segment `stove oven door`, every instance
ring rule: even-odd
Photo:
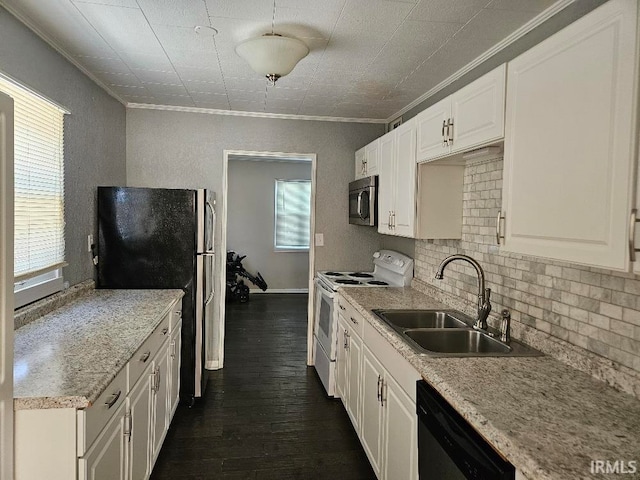
[[[334,306],[335,292],[317,278],[315,281],[316,287],[316,306],[314,328],[314,334],[318,341],[329,358],[330,361],[335,361],[336,357],[336,343],[337,321]]]

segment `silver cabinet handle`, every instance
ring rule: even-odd
[[[378,375],[377,390],[377,397],[378,401],[381,401],[381,390],[382,378],[380,374]]]
[[[169,329],[168,331],[168,327],[167,329],[166,327],[162,329],[161,334],[164,336],[168,333]]]
[[[339,305],[339,308],[344,311],[345,310],[346,310],[344,306],[343,305]]]
[[[384,394],[386,389],[386,386],[384,381],[381,382],[380,393],[380,399],[381,407],[384,407],[386,399]]]
[[[391,215],[391,211],[389,211],[388,220],[388,229],[390,230],[392,227]]]
[[[501,220],[505,218],[505,217],[502,212],[499,209],[497,217],[496,230],[496,241],[497,245],[501,244],[500,238],[505,239],[504,235],[501,235],[501,231],[500,228],[501,224]]]
[[[343,334],[344,338],[344,344],[343,346],[345,350],[348,348],[347,339],[348,331],[345,329]]]
[[[145,352],[140,358],[140,361],[144,363],[146,363],[148,360],[150,356],[151,351],[147,351],[149,352]]]
[[[350,320],[356,325],[358,325],[358,321],[352,317],[350,317]]]
[[[171,358],[175,358],[176,354],[176,341],[174,340],[170,342],[171,350],[171,355],[170,353]]]
[[[443,143],[443,147],[447,145],[447,141],[445,135],[445,130],[447,122],[446,120],[443,120],[442,124],[442,128],[441,133]]]
[[[632,209],[629,227],[629,245],[630,261],[635,263],[636,259],[636,252],[639,252],[640,250],[635,248],[635,231],[637,222],[640,221],[637,217],[637,209]]]
[[[109,409],[113,407],[116,403],[120,397],[122,392],[123,391],[119,390],[111,396],[110,399],[105,402],[105,404],[108,408]]]
[[[447,136],[448,143],[446,144],[450,145],[453,145],[453,130],[454,126],[453,119],[449,117],[447,125],[447,132],[448,138]]]

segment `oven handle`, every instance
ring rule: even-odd
[[[327,297],[333,299],[335,294],[335,292],[334,291],[329,289],[319,278],[316,278],[315,281],[316,285],[320,287],[323,290]]]

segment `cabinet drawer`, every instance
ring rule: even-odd
[[[113,415],[124,402],[127,395],[127,368],[125,367],[119,372],[111,383],[91,406],[82,410],[78,410],[77,414],[78,444],[77,442],[78,456],[82,456],[107,424]]]
[[[362,337],[363,333],[364,318],[362,316],[350,303],[341,296],[338,296],[338,304],[339,312],[344,318],[350,326],[355,333]]]
[[[135,385],[145,369],[152,361],[162,345],[169,337],[169,327],[175,316],[175,307],[170,311],[129,361],[127,366],[128,370],[128,382],[127,386],[129,391]]]

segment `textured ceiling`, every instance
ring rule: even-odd
[[[0,0],[4,5],[96,78],[116,96],[125,102],[241,111],[354,118],[387,119],[450,76],[553,4],[555,0],[149,0]],[[299,63],[290,75],[282,78],[272,88],[235,53],[235,46],[245,39],[271,31],[273,22],[274,32],[300,38],[310,49],[309,55]],[[220,32],[215,37],[198,34],[193,30],[196,25],[212,26]]]

